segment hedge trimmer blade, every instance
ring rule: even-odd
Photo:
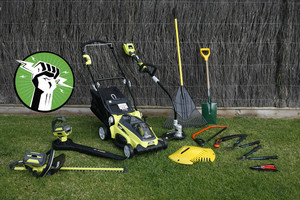
[[[58,171],[94,171],[111,172],[122,172],[124,173],[128,170],[124,167],[120,168],[110,168],[92,167],[63,167],[63,165],[65,161],[65,157],[64,153],[53,159],[53,161],[51,167],[50,173],[51,175],[57,172]]]
[[[62,167],[58,170],[63,171],[92,171],[109,172],[122,172],[124,173],[128,170],[124,167],[118,168],[110,168],[94,167]]]

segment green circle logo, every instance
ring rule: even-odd
[[[16,71],[15,76],[15,89],[18,96],[22,103],[29,108],[36,111],[43,112],[50,112],[60,108],[66,103],[71,96],[73,91],[74,83],[74,78],[72,70],[67,61],[60,56],[56,54],[49,52],[37,52],[27,57],[23,60],[17,60],[18,63],[20,63]]]

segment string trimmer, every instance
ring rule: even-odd
[[[65,162],[65,154],[62,154],[54,158],[55,152],[55,150],[51,150],[46,153],[40,153],[27,151],[24,156],[23,160],[14,162],[9,165],[11,170],[28,170],[28,171],[33,173],[33,175],[37,178],[42,177],[46,175],[52,175],[59,171],[91,171],[114,172],[121,172],[125,173],[127,170],[125,167],[121,168],[111,168],[89,167],[63,167],[63,166]]]
[[[183,139],[186,137],[185,133],[183,132],[181,124],[179,124],[177,118],[177,114],[173,100],[170,94],[155,75],[157,68],[155,65],[147,63],[143,63],[143,62],[136,54],[135,49],[132,43],[124,43],[123,46],[124,52],[135,60],[139,66],[139,72],[142,73],[148,73],[151,77],[154,82],[158,84],[161,88],[167,95],[170,99],[172,103],[174,115],[173,122],[173,129],[162,136],[164,138],[167,140],[178,139],[178,140]]]

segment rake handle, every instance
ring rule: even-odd
[[[180,82],[180,86],[183,86],[183,81],[182,70],[181,61],[180,50],[179,39],[178,28],[177,19],[176,12],[176,8],[174,8],[173,11],[175,25],[176,37],[177,46],[178,62],[179,66]]]

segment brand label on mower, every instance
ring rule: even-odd
[[[126,103],[120,103],[122,104],[118,104],[119,109],[124,110],[128,110],[128,107]]]

